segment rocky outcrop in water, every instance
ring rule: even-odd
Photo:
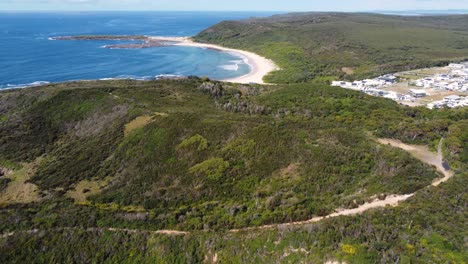
[[[107,35],[83,35],[79,36],[62,36],[49,38],[52,40],[96,40],[100,41],[111,40],[130,40],[134,41],[139,40],[148,40],[149,38],[145,36],[137,35]]]
[[[144,36],[123,36],[101,35],[84,35],[82,36],[66,36],[49,38],[52,40],[64,40],[69,41],[73,40],[84,41],[121,41],[125,40],[130,41],[139,41],[134,43],[122,43],[102,46],[105,48],[114,49],[137,49],[157,47],[162,47],[171,45],[171,42],[167,41],[154,39]]]

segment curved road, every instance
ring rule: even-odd
[[[301,221],[279,224],[268,225],[229,230],[229,232],[237,232],[264,229],[271,229],[316,223],[323,220],[340,216],[355,215],[360,214],[371,209],[389,206],[396,206],[401,202],[406,200],[413,196],[415,193],[404,195],[389,195],[383,200],[377,199],[353,209],[341,209],[329,215],[321,217],[315,217],[305,221]],[[442,179],[435,180],[430,186],[437,186],[444,182],[448,181],[454,174],[454,172],[444,167],[443,155],[442,153],[443,139],[440,141],[437,155],[424,146],[412,145],[405,144],[400,141],[392,139],[378,139],[377,141],[382,144],[389,145],[405,150],[418,159],[425,163],[435,166],[444,176]],[[187,232],[175,230],[158,230],[154,231],[148,230],[144,230],[113,228],[104,228],[95,227],[85,229],[90,232],[95,231],[103,231],[120,232],[142,234],[186,235],[191,233]],[[5,238],[10,237],[19,232],[23,233],[32,234],[40,232],[37,228],[32,230],[18,231],[7,233],[0,236],[0,238]],[[79,228],[73,227],[67,227],[63,228],[57,228],[51,230],[74,230]]]

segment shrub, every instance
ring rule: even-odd
[[[189,169],[189,172],[193,174],[203,175],[207,177],[208,179],[213,180],[215,181],[221,179],[223,175],[226,170],[229,166],[229,162],[225,161],[221,158],[212,158],[196,165]]]
[[[199,151],[202,151],[207,149],[208,147],[208,143],[207,139],[202,136],[198,134],[197,134],[194,136],[189,138],[182,141],[177,147],[178,151],[179,149],[190,148],[194,148]]]

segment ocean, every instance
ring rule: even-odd
[[[88,80],[114,78],[127,78],[147,80],[169,75],[184,76],[205,76],[215,79],[225,79],[245,75],[250,69],[245,60],[237,55],[208,49],[175,46],[140,49],[105,49],[104,45],[119,43],[125,43],[125,41],[54,41],[49,38],[61,36],[90,35],[138,35],[161,36],[191,36],[223,20],[234,20],[272,15],[273,13],[226,12],[73,12],[51,13],[29,13],[1,12],[0,17],[0,89],[32,86],[40,84],[79,80]]]

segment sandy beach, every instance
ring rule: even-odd
[[[217,50],[224,52],[235,53],[242,57],[249,66],[250,66],[251,70],[248,74],[235,78],[220,80],[222,81],[247,84],[250,83],[266,84],[263,80],[264,76],[265,76],[271,72],[279,69],[279,67],[274,64],[274,62],[261,56],[251,52],[241,50],[233,49],[211,44],[199,43],[195,42],[189,37],[161,37],[151,37],[150,38],[158,41],[162,41],[175,42],[174,45],[204,48],[212,49]]]

